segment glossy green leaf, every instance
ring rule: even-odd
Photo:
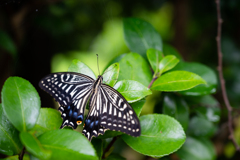
[[[4,32],[0,30],[0,47],[2,48],[11,54],[13,55],[11,56],[16,56],[17,50],[15,45],[11,38]]]
[[[130,104],[131,106],[134,110],[138,117],[140,116],[143,106],[146,101],[145,99],[142,99],[138,101]]]
[[[181,94],[186,95],[192,95],[197,96],[202,95],[206,95],[217,92],[216,91],[217,85],[217,76],[215,72],[210,68],[204,65],[199,63],[195,63],[181,62],[176,67],[175,66],[173,70],[183,70],[187,71],[192,72],[200,76],[205,80],[207,84],[202,84],[191,89],[186,91],[180,92]]]
[[[44,149],[39,141],[34,136],[27,132],[21,132],[20,134],[20,138],[22,142],[26,148],[28,152],[29,152],[35,156],[41,159],[49,159],[51,155],[51,151],[46,150]]]
[[[153,84],[151,88],[152,89],[160,91],[180,91],[189,89],[194,87],[200,84],[205,84],[206,82],[199,76],[193,73],[185,71],[173,71],[164,74],[156,80]]]
[[[14,155],[20,153],[22,149],[23,148],[19,138],[19,134],[18,130],[14,128],[14,127],[9,121],[5,115],[3,111],[2,104],[0,104],[0,153],[7,155]]]
[[[153,48],[147,50],[147,56],[149,63],[150,61],[151,66],[154,71],[154,73],[157,73],[158,72],[159,64],[164,55],[163,54],[162,52],[155,49],[151,49]]]
[[[102,82],[112,87],[114,86],[118,78],[119,72],[119,63],[115,63],[111,65],[105,70],[105,71],[102,76],[103,76],[103,81],[105,82]]]
[[[162,51],[162,40],[160,36],[156,30],[154,29],[152,25],[145,21],[135,18],[125,18],[123,21],[124,35],[125,41],[128,47],[132,52],[136,52],[140,54],[145,57],[147,49],[153,48]]]
[[[40,111],[40,113],[37,121],[35,125],[30,131],[30,133],[35,135],[37,137],[47,131],[59,129],[62,123],[62,120],[60,112],[57,111],[57,110],[49,108],[41,108]]]
[[[127,135],[126,134],[122,135],[123,140],[132,148],[138,152],[142,154],[147,155],[153,157],[160,157],[171,154],[177,150],[182,146],[185,141],[186,136],[181,125],[173,118],[166,115],[152,114],[154,115],[149,115],[141,116],[140,119],[141,129],[141,133],[140,137],[134,137]]]
[[[214,147],[209,140],[205,139],[197,139],[190,137],[188,137],[185,143],[179,151],[177,151],[177,155],[178,155],[180,159],[189,160],[214,160],[216,159],[216,155]]]
[[[87,139],[87,138],[80,133],[72,130],[67,129],[64,129],[60,130],[55,130],[46,132],[43,134],[38,138],[43,147],[44,148],[48,150],[52,151],[52,155],[50,159],[54,159],[63,160],[67,159],[69,160],[84,159],[93,160],[97,160],[98,158],[94,149],[92,145]]]
[[[178,51],[172,46],[167,44],[164,44],[163,47],[163,53],[165,56],[170,55],[174,55],[175,56],[180,60],[182,60],[182,58]]]
[[[188,126],[189,120],[189,108],[185,100],[180,97],[175,96],[171,94],[166,94],[164,97],[163,109],[163,113],[175,118],[176,119],[177,119],[184,129],[186,131]]]
[[[40,108],[40,99],[38,94],[36,90],[29,81],[19,77],[9,77],[4,84],[2,91],[2,105],[6,115],[10,122],[20,131],[26,131],[34,127],[38,117]]]
[[[68,72],[75,72],[79,73],[84,74],[94,79],[96,79],[96,77],[93,71],[85,64],[77,59],[74,59],[68,69]]]
[[[213,123],[206,119],[202,117],[194,116],[196,117],[191,118],[190,123],[189,121],[189,126],[188,131],[189,135],[195,136],[198,137],[210,137],[216,132],[216,128]]]
[[[125,99],[130,103],[137,101],[148,95],[150,95],[152,93],[151,90],[146,87],[140,83],[136,81],[130,80],[121,80],[123,81],[118,81],[114,87],[118,92],[122,94]]]
[[[134,80],[139,82],[146,86],[148,86],[152,79],[152,74],[149,66],[145,59],[138,54],[136,53],[129,53],[121,59],[119,63],[120,65],[120,69],[119,76],[118,80]]]
[[[175,57],[177,56],[172,55],[168,55],[164,57],[160,62],[159,66],[160,74],[161,74],[171,69],[176,66],[179,61],[180,60]]]

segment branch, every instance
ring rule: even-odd
[[[23,149],[19,155],[19,160],[23,160],[23,159],[25,152],[25,147],[23,147]]]
[[[110,149],[114,143],[117,139],[117,137],[114,137],[107,147],[104,151],[102,155],[102,159],[105,159],[106,158],[105,155]]]
[[[230,133],[229,137],[232,141],[237,151],[240,151],[240,149],[234,137],[233,129],[232,114],[232,108],[229,102],[226,91],[225,82],[223,75],[222,66],[222,58],[221,43],[221,25],[223,21],[221,18],[220,4],[220,0],[215,0],[217,9],[217,35],[216,39],[217,43],[218,63],[218,70],[219,76],[222,92],[223,99],[225,104],[228,111],[228,128]]]

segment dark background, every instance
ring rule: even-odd
[[[148,0],[83,0],[0,0],[0,90],[8,76],[19,76],[30,81],[38,91],[41,98],[42,106],[47,107],[53,106],[53,99],[38,88],[38,81],[43,77],[51,72],[62,70],[66,70],[72,59],[77,58],[83,61],[96,71],[96,52],[100,55],[101,70],[115,57],[123,53],[130,52],[123,41],[122,28],[122,18],[127,17],[136,17],[141,18],[151,23],[161,35],[164,43],[173,45],[181,54],[186,61],[203,63],[217,71],[217,58],[216,43],[215,39],[217,30],[216,5],[214,0]],[[223,21],[222,32],[222,46],[224,65],[223,69],[226,82],[227,90],[231,104],[235,108],[234,113],[238,116],[240,97],[240,74],[239,70],[240,66],[240,0],[221,0],[221,8]],[[226,154],[224,148],[219,149],[216,144],[218,159],[226,159]],[[218,91],[214,96],[222,103],[221,93]],[[222,121],[224,122],[227,117],[223,114]],[[237,154],[234,154],[231,159],[236,158]]]

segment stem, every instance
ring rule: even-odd
[[[151,81],[148,87],[150,89],[155,80],[159,77],[155,76],[154,77]]]
[[[104,151],[102,157],[102,159],[105,159],[106,158],[105,155],[110,149],[114,143],[117,139],[117,137],[114,137],[110,143],[109,143],[107,147]]]
[[[237,151],[240,151],[240,149],[234,137],[233,129],[232,114],[232,108],[229,102],[228,97],[226,92],[225,81],[223,76],[222,65],[222,57],[223,57],[221,49],[221,25],[223,21],[221,18],[220,4],[220,0],[215,0],[217,9],[217,20],[218,24],[217,27],[217,35],[216,40],[217,44],[218,62],[218,70],[219,76],[222,92],[223,99],[225,104],[228,111],[228,128],[230,133],[229,137],[233,143]]]
[[[19,160],[23,160],[23,159],[25,152],[25,147],[23,147],[23,149],[19,155]]]

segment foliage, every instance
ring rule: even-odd
[[[119,91],[128,101],[136,113],[139,117],[141,126],[141,137],[134,137],[115,131],[108,131],[102,136],[93,139],[91,144],[81,133],[68,129],[59,130],[61,123],[60,114],[55,110],[48,108],[40,108],[40,97],[29,81],[19,77],[11,77],[6,80],[1,93],[2,103],[0,110],[1,119],[0,124],[0,152],[9,156],[19,154],[24,146],[32,158],[47,159],[101,159],[102,156],[108,159],[125,159],[117,153],[107,153],[103,152],[113,137],[117,137],[122,140],[133,149],[143,155],[159,158],[170,154],[175,153],[181,158],[188,159],[192,159],[193,155],[199,160],[211,159],[215,159],[216,154],[210,141],[211,136],[216,132],[216,126],[219,120],[220,111],[216,100],[210,95],[216,91],[217,81],[214,71],[202,64],[184,62],[177,51],[167,44],[165,48],[162,42],[161,37],[148,22],[134,18],[128,18],[123,20],[125,42],[132,51],[117,58],[108,67],[104,73],[104,82]],[[147,101],[144,97],[148,96],[151,97],[152,91],[157,93],[162,92],[161,97],[163,100],[162,105],[155,105],[155,113],[146,115],[141,115],[142,108]],[[89,67],[79,60],[74,59],[68,69],[69,72],[77,72],[85,74],[95,79],[96,75]],[[190,117],[190,113],[194,115]],[[196,145],[197,148],[192,148]],[[211,106],[207,108],[203,107]]]

